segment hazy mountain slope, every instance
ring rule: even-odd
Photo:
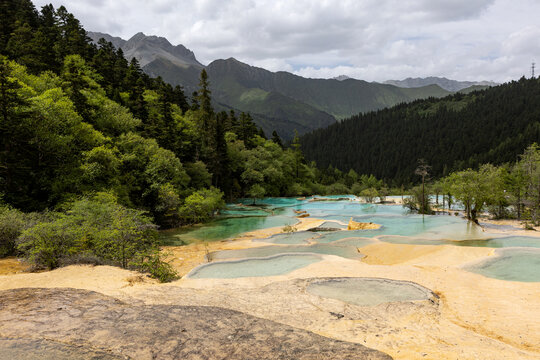
[[[179,66],[167,59],[162,58],[158,58],[142,67],[143,70],[149,75],[153,77],[161,76],[164,80],[173,85],[182,85],[186,96],[191,96],[192,92],[198,89],[199,80],[201,69],[200,67],[192,66]]]
[[[207,70],[211,79],[215,85],[225,92],[238,86],[249,89],[257,88],[269,92],[277,92],[330,114],[338,118],[344,118],[362,112],[379,109],[399,103],[432,96],[438,97],[447,95],[450,93],[435,86],[416,89],[404,89],[393,86],[367,82],[359,80],[349,79],[341,81],[333,79],[308,79],[286,72],[278,72],[274,73],[264,69],[251,66],[231,58],[226,60],[217,60],[208,65]]]
[[[414,88],[431,85],[435,84],[448,91],[455,92],[476,85],[486,86],[486,87],[499,85],[497,83],[489,81],[460,81],[452,80],[442,77],[428,77],[424,78],[407,78],[403,80],[388,80],[383,83],[389,84],[404,88]]]

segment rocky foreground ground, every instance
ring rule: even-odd
[[[84,359],[246,359],[392,359],[388,355],[358,344],[330,339],[310,332],[224,308],[199,306],[147,305],[138,302],[128,303],[92,291],[72,289],[57,289],[24,288],[0,291],[0,359],[39,359],[43,360]]]

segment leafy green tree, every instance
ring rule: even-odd
[[[383,183],[382,180],[378,180],[374,175],[370,174],[371,175],[365,175],[365,174],[360,176],[360,182],[362,186],[364,189],[371,188],[377,189],[381,188]]]
[[[130,133],[119,137],[117,141],[117,147],[121,153],[120,179],[123,189],[119,195],[122,203],[147,209],[155,214],[156,204],[159,202],[158,197],[161,187],[166,184],[171,184],[179,193],[187,188],[190,180],[180,161],[171,151],[161,148],[154,139],[145,139],[138,135]]]
[[[157,200],[154,209],[155,218],[157,223],[167,228],[177,227],[182,225],[182,220],[180,217],[178,212],[182,204],[182,200],[178,191],[179,190],[169,183],[165,183],[160,185],[157,191]]]
[[[485,168],[480,171],[475,171],[470,169],[454,173],[451,174],[448,178],[448,189],[451,194],[464,205],[466,215],[468,219],[477,222],[477,216],[481,211],[486,202],[489,202],[489,198],[491,194],[490,184],[486,180],[488,168]]]
[[[490,164],[484,164],[479,170],[479,176],[481,176],[487,188],[485,203],[488,207],[489,212],[496,218],[502,218],[507,217],[507,208],[509,204],[505,188],[506,182],[505,184],[506,169],[502,167],[496,167]]]
[[[28,102],[22,94],[20,90],[22,87],[17,80],[12,76],[13,68],[13,64],[9,62],[4,58],[0,58],[0,132],[2,135],[0,138],[0,179],[2,182],[4,193],[10,194],[14,189],[18,175],[17,165],[18,161],[17,156],[17,148],[19,143],[27,134],[20,131],[22,121],[29,115],[28,106]]]
[[[255,204],[257,199],[261,199],[265,196],[266,192],[265,188],[262,185],[258,184],[254,184],[249,188],[248,193],[247,193],[249,197],[253,199],[253,204]]]
[[[413,188],[412,187],[410,196],[404,199],[403,203],[403,207],[408,208],[411,212],[415,212],[423,214],[432,214],[431,205],[431,200],[428,194],[422,186],[417,186]]]
[[[351,193],[357,196],[360,196],[361,192],[365,189],[364,188],[360,183],[356,182],[351,187]]]
[[[199,160],[193,163],[186,163],[184,166],[187,173],[190,179],[189,187],[195,189],[199,189],[211,187],[212,177],[207,168],[206,164]]]
[[[531,219],[536,226],[540,223],[540,218],[539,214],[540,210],[540,148],[536,142],[525,149],[524,153],[520,157],[519,165],[522,168],[526,178],[526,203],[531,210]]]
[[[186,223],[196,223],[205,221],[212,217],[214,213],[225,205],[223,199],[223,193],[218,189],[212,187],[209,189],[205,189],[197,191],[187,197],[183,206],[179,210],[180,217]]]
[[[527,187],[527,181],[525,172],[522,166],[518,163],[511,167],[510,171],[506,171],[503,175],[504,188],[507,189],[507,192],[514,206],[515,211],[517,219],[521,220],[523,201],[525,198]]]
[[[117,148],[109,145],[103,145],[92,148],[91,150],[82,153],[83,161],[81,165],[81,182],[83,187],[83,191],[87,192],[98,190],[103,191],[109,189],[118,189],[120,185],[120,168],[122,163],[120,158],[120,154]]]
[[[370,188],[364,189],[360,192],[360,196],[364,198],[365,202],[369,203],[373,203],[374,201],[379,195],[378,190],[372,187]]]
[[[90,105],[87,100],[86,93],[93,90],[97,91],[99,89],[98,80],[101,78],[89,68],[82,57],[78,55],[70,55],[65,58],[62,74],[62,88],[67,93],[74,105],[78,113],[87,121],[92,122],[92,119],[90,113]]]
[[[344,181],[345,179],[345,185],[348,185],[346,186],[351,187],[358,181],[359,177],[357,173],[352,169],[350,169],[348,173],[346,175]]]
[[[72,103],[62,90],[54,85],[61,83],[56,77],[46,73],[38,77],[29,75],[23,68],[12,63],[4,63],[3,70],[9,69],[14,77],[8,80],[4,89],[0,102],[5,104],[2,124],[3,132],[6,136],[1,137],[3,151],[0,155],[4,165],[2,169],[3,189],[8,203],[24,210],[39,210],[62,199],[65,195],[77,190],[77,179],[80,169],[80,157],[83,152],[100,145],[105,138],[90,125],[83,122],[80,116],[76,113]],[[12,84],[17,84],[18,90]]]

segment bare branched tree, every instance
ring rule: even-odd
[[[422,214],[424,214],[426,210],[425,205],[425,181],[429,179],[428,177],[430,172],[431,168],[424,159],[419,159],[417,168],[415,170],[415,174],[421,176],[422,178],[422,205],[421,210]]]

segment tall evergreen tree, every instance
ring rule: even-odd
[[[272,139],[271,139],[274,143],[278,144],[281,148],[283,148],[283,144],[281,139],[275,130],[272,133]]]

